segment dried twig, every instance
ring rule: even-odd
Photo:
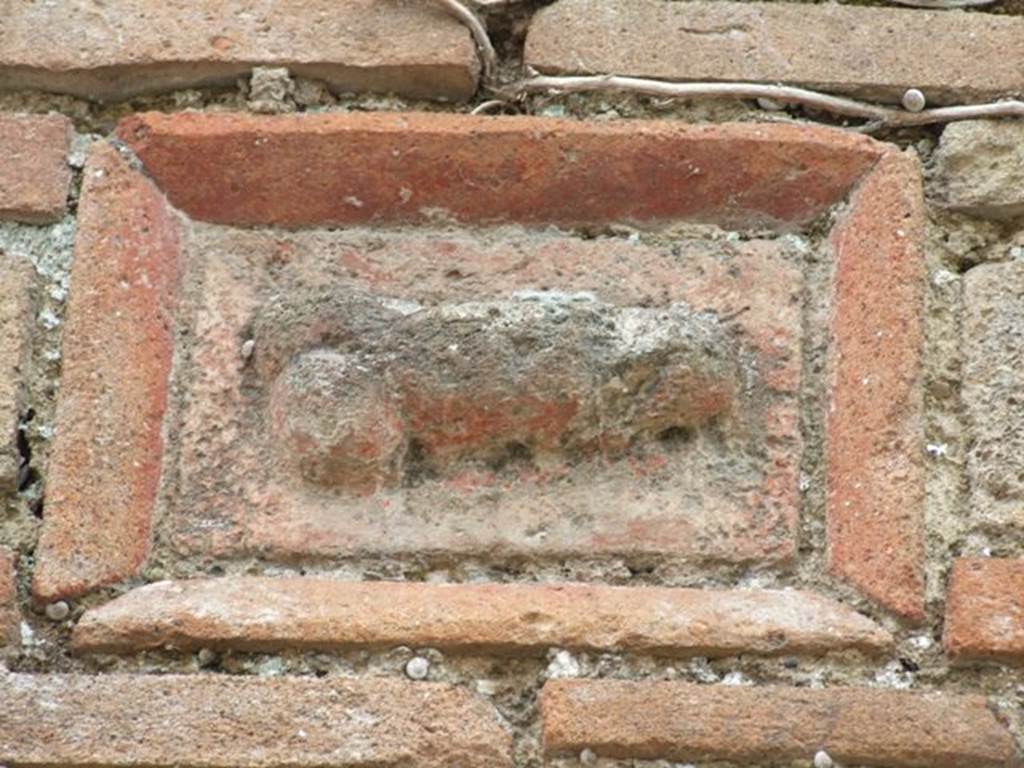
[[[890,0],[893,2],[903,5],[921,8],[938,9],[951,9],[991,5],[999,0]]]
[[[1024,117],[1024,100],[1009,100],[978,104],[942,107],[913,112],[898,108],[879,105],[791,86],[731,82],[709,83],[700,82],[684,83],[611,75],[583,76],[553,76],[535,75],[513,84],[512,88],[519,93],[546,91],[563,92],[627,92],[653,96],[676,98],[715,98],[768,99],[796,104],[844,116],[864,119],[888,127],[904,127],[991,117]]]
[[[449,13],[458,19],[469,28],[479,51],[483,72],[483,77],[486,82],[496,70],[497,64],[497,56],[484,25],[475,13],[458,0],[437,0]]]

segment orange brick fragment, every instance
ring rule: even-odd
[[[1016,663],[1024,662],[1024,559],[967,558],[957,560],[954,565],[947,599],[944,642],[947,653],[956,660],[995,660]]]
[[[674,682],[557,680],[548,682],[540,694],[545,750],[549,755],[569,755],[590,748],[597,756],[625,759],[664,759],[674,761],[730,761],[760,765],[767,761],[811,760],[822,749],[838,764],[895,768],[1002,768],[1018,765],[1013,737],[994,717],[984,697],[857,688],[802,688],[713,686]]]
[[[830,235],[836,264],[833,288],[829,372],[830,397],[826,424],[828,560],[830,570],[890,610],[913,621],[923,619],[923,569],[924,437],[922,371],[925,269],[923,243],[925,216],[919,165],[915,158],[895,152],[886,155],[855,191],[848,211]]]
[[[461,689],[445,684],[384,679],[339,679],[230,677],[222,675],[158,676],[99,675],[6,675],[0,670],[0,761],[19,766],[123,766],[127,768],[175,768],[182,765],[239,768],[285,765],[306,768],[511,768],[511,740],[490,704]]]
[[[65,213],[71,176],[67,158],[72,130],[70,119],[60,115],[0,114],[0,220],[7,219],[32,223],[43,223],[59,219]]]
[[[173,347],[171,335],[179,276],[179,223],[157,189],[107,143],[94,144],[85,172],[64,340],[64,354],[56,435],[47,480],[47,505],[32,589],[40,601],[75,595],[131,575],[141,564],[149,548],[150,519],[160,473],[161,433]]]
[[[806,591],[716,590],[570,585],[445,585],[385,582],[348,582],[325,579],[240,577],[154,584],[133,591],[105,605],[88,611],[74,630],[73,646],[80,651],[127,652],[168,646],[187,650],[208,647],[271,651],[296,648],[336,650],[355,647],[426,646],[466,652],[478,651],[541,655],[550,647],[597,650],[621,650],[677,655],[719,656],[746,653],[818,653],[849,648],[875,654],[892,644],[889,634],[871,621],[822,596]]]

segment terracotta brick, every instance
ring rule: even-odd
[[[947,653],[955,659],[968,661],[989,659],[1014,663],[1024,662],[1024,559],[969,558],[957,560],[954,565],[947,598],[944,643]]]
[[[1024,90],[1024,74],[1018,65],[1024,57],[1024,19],[982,14],[829,4],[718,2],[665,3],[660,0],[627,0],[610,4],[596,0],[561,0],[535,15],[526,43],[525,60],[533,68],[546,74],[586,74],[605,73],[687,81],[736,81],[791,84],[870,99],[897,102],[907,88],[919,88],[933,105],[991,100]]]
[[[142,587],[85,614],[74,630],[73,647],[82,652],[125,652],[164,647],[192,650],[204,647],[253,650],[322,649],[407,645],[456,651],[542,655],[549,647],[610,651],[616,650],[673,655],[723,656],[747,653],[819,653],[847,648],[874,654],[891,646],[891,636],[871,621],[822,596],[806,591],[714,590],[570,585],[444,585],[386,582],[346,582],[323,579],[240,577],[202,581],[164,582]]]
[[[42,223],[59,219],[65,213],[71,176],[67,158],[72,130],[70,121],[62,115],[25,115],[0,113],[0,157],[4,158],[0,166],[0,220],[6,219],[34,223]],[[0,30],[0,44],[4,33]]]
[[[173,203],[194,218],[223,224],[288,226],[435,221],[440,214],[465,222],[569,225],[615,221],[651,222],[684,219],[753,228],[793,229],[812,220],[838,201],[878,156],[881,145],[854,135],[807,126],[771,125],[690,126],[671,122],[639,121],[599,124],[529,118],[494,118],[433,114],[361,114],[264,117],[199,114],[164,115],[152,113],[125,119],[117,129]],[[194,183],[199,168],[205,183]]]
[[[23,407],[23,377],[30,350],[30,335],[33,320],[31,295],[33,272],[30,264],[0,251],[0,499],[17,490],[17,481],[21,459],[17,447],[17,430]]]
[[[895,768],[1002,768],[1019,765],[1013,737],[993,716],[984,697],[858,688],[803,688],[710,686],[676,682],[649,682],[557,680],[547,682],[540,696],[546,752],[553,755],[576,754],[587,748],[599,756],[627,759],[664,759],[672,761],[729,761],[762,765],[766,761],[809,761],[822,749],[838,764]]]
[[[16,556],[14,552],[4,547],[0,547],[0,656],[6,647],[12,647],[16,645],[20,636],[20,612],[18,607],[16,577]]]
[[[5,675],[0,671],[0,722],[0,761],[19,766],[86,766],[113,765],[137,768],[171,768],[182,764],[239,768],[276,765],[349,768],[496,768],[512,765],[510,739],[490,705],[463,690],[448,685],[378,678],[365,680],[210,676],[80,675]]]
[[[1024,260],[1013,259],[1005,262],[980,264],[970,269],[963,277],[964,309],[962,332],[963,366],[962,393],[970,439],[967,463],[970,514],[973,520],[995,529],[1024,525],[1024,401],[1018,396],[1024,384],[1024,371],[1020,364],[1020,341],[1024,328]]]
[[[830,570],[894,612],[911,620],[923,619],[923,575],[924,429],[921,378],[923,341],[925,266],[922,246],[925,220],[919,165],[916,158],[894,152],[885,157],[853,194],[849,209],[831,233],[831,243],[836,262],[830,332],[829,374],[830,394],[826,426],[828,555]]]
[[[171,335],[179,280],[179,222],[157,189],[109,144],[97,143],[90,152],[78,215],[78,228],[63,346],[63,365],[56,421],[57,429],[47,479],[47,507],[34,571],[33,592],[39,600],[70,596],[129,576],[140,566],[148,550],[151,515],[159,478],[162,449],[161,432],[173,346]]]
[[[0,37],[0,87],[68,93],[88,98],[110,100],[180,88],[229,85],[258,65],[287,66],[294,74],[325,81],[334,91],[393,92],[412,97],[466,99],[476,90],[479,62],[468,30],[434,3],[352,0],[340,4],[329,0],[244,0],[152,3],[148,0],[117,0],[99,5],[22,3],[8,10]]]

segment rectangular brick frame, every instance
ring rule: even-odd
[[[37,555],[33,591],[39,601],[74,596],[130,578],[148,556],[165,437],[162,433],[173,353],[172,326],[181,280],[181,214],[220,225],[289,227],[420,222],[439,208],[459,222],[579,225],[617,221],[640,223],[679,220],[790,231],[807,226],[843,200],[849,202],[829,236],[836,263],[831,304],[827,433],[829,570],[890,610],[911,620],[923,617],[923,480],[920,376],[924,214],[918,163],[895,148],[837,130],[789,125],[690,126],[663,122],[588,124],[545,119],[413,114],[363,114],[266,118],[235,115],[150,115],[126,118],[112,141],[95,145],[86,170],[65,342],[65,362],[44,529]],[[417,189],[417,206],[406,205],[403,189]],[[345,202],[358,190],[361,207]]]

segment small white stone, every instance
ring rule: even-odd
[[[410,679],[417,680],[425,680],[429,674],[430,662],[425,658],[417,656],[409,660],[405,666],[405,673]]]
[[[827,752],[820,750],[815,754],[813,762],[814,768],[834,768],[834,762]]]
[[[593,751],[587,748],[582,750],[579,756],[580,763],[587,766],[596,765],[597,761],[597,756]]]
[[[70,607],[66,601],[58,601],[53,603],[48,604],[45,609],[45,613],[48,619],[57,622],[64,621],[70,614]]]
[[[581,674],[581,669],[577,660],[567,650],[558,650],[554,655],[547,668],[546,673],[548,678],[567,678],[576,677]]]
[[[756,102],[760,108],[769,111],[782,111],[785,107],[784,103],[771,98],[761,97],[756,100]]]
[[[214,663],[217,657],[215,652],[208,648],[201,648],[197,655],[197,661],[200,667],[207,667]]]
[[[241,358],[244,360],[248,360],[253,356],[255,345],[255,339],[248,339],[242,344],[240,352]]]
[[[911,88],[906,91],[902,98],[902,104],[905,109],[912,112],[920,112],[926,107],[926,99],[923,93],[919,90],[915,88]]]

